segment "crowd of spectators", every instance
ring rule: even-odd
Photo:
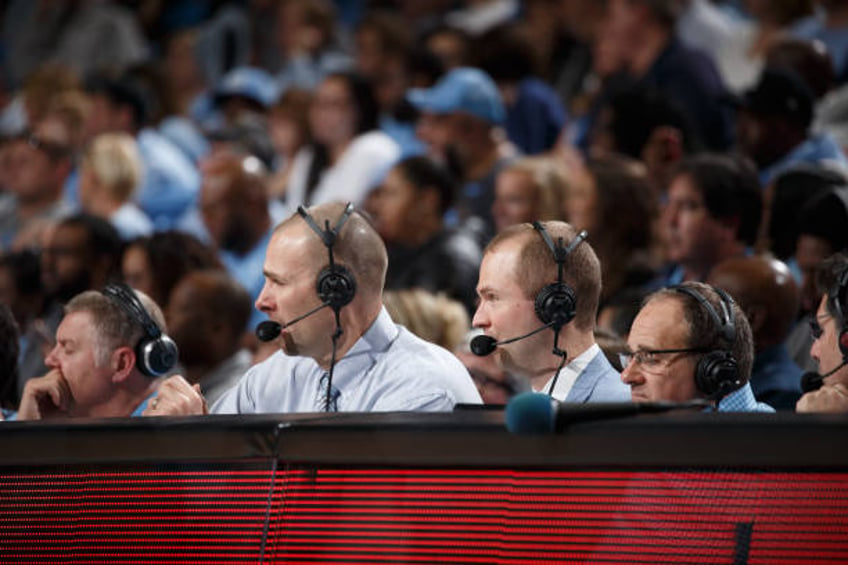
[[[613,401],[630,385],[635,400],[653,385],[636,366],[647,362],[634,349],[666,312],[695,324],[694,309],[709,302],[708,312],[737,311],[754,353],[741,383],[747,405],[792,410],[801,395],[801,373],[822,363],[822,314],[838,319],[848,352],[843,286],[829,258],[848,247],[848,2],[833,0],[774,2],[747,0],[183,0],[172,1],[78,0],[66,2],[9,0],[0,12],[0,308],[4,357],[0,378],[0,407],[13,413],[30,380],[57,372],[56,340],[66,312],[88,325],[98,299],[79,294],[124,281],[154,305],[182,352],[177,371],[211,404],[248,369],[277,350],[255,338],[253,329],[273,311],[256,307],[268,279],[266,256],[277,226],[303,207],[352,202],[385,245],[388,259],[383,299],[393,319],[463,360],[485,401],[501,403],[521,389],[556,390],[546,371],[560,361],[528,343],[495,365],[468,355],[473,325],[501,340],[531,330],[538,320],[493,315],[495,298],[480,292],[512,280],[493,265],[515,239],[527,244],[527,222],[541,221],[599,261],[597,297],[578,296],[578,319],[559,329],[595,362]],[[522,271],[513,283],[530,297],[549,282]],[[152,393],[141,375],[126,370],[136,398]],[[848,405],[838,388],[827,397],[828,408]],[[556,263],[539,238],[539,256]],[[715,286],[726,290],[734,302],[729,307]],[[562,399],[577,399],[578,389],[564,390]],[[707,347],[696,335],[687,348]],[[616,350],[632,363],[620,367]]]

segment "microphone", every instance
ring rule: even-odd
[[[270,320],[265,320],[258,324],[255,329],[255,335],[260,341],[269,342],[277,338],[280,334],[282,330],[281,324]]]
[[[472,353],[478,356],[486,356],[490,354],[499,346],[521,340],[536,334],[552,326],[554,322],[553,321],[526,334],[516,337],[501,341],[496,340],[490,336],[486,335],[480,335],[473,338],[469,345]]]
[[[634,403],[630,402],[612,403],[591,403],[583,404],[561,403],[550,398],[546,393],[527,392],[515,396],[507,404],[505,412],[505,425],[510,432],[521,435],[537,435],[561,432],[571,424],[596,420],[623,418],[645,413],[661,413],[681,409],[701,409],[712,407],[712,403],[707,400],[697,399],[684,403],[662,402]]]
[[[280,334],[283,328],[287,328],[319,311],[324,308],[330,306],[329,302],[324,302],[315,308],[285,324],[280,324],[271,320],[267,320],[259,323],[255,329],[255,334],[258,339],[264,342],[268,342],[277,338]]]
[[[823,385],[823,379],[833,374],[848,364],[848,361],[843,361],[841,364],[823,375],[821,375],[816,372],[807,372],[802,375],[801,380],[801,388],[804,393],[811,392],[820,389]]]

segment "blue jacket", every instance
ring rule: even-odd
[[[631,402],[630,388],[621,381],[620,374],[609,362],[603,352],[599,352],[580,374],[565,398],[565,402],[583,403],[592,402]]]

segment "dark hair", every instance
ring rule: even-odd
[[[475,61],[477,66],[487,73],[496,82],[507,82],[516,83],[529,76],[537,74],[539,64],[531,40],[517,26],[507,24],[492,29],[472,42],[472,57]]]
[[[151,112],[152,95],[148,87],[140,79],[127,75],[119,77],[112,77],[104,74],[95,76],[88,81],[86,88],[88,92],[105,96],[111,104],[121,107],[125,106],[131,109],[135,128],[139,129],[146,124]]]
[[[453,204],[457,189],[457,182],[445,169],[430,158],[425,156],[415,156],[404,159],[395,166],[404,177],[418,191],[433,187],[438,191],[440,199],[440,211],[443,215]]]
[[[19,332],[17,324],[8,306],[0,303],[0,407],[11,409],[16,408],[18,394],[17,385],[19,370],[18,362],[19,352]]]
[[[770,249],[775,256],[784,261],[794,256],[798,237],[801,233],[804,207],[823,192],[836,187],[848,185],[848,179],[841,173],[812,164],[801,164],[779,174],[772,182],[773,190],[770,207],[768,232]]]
[[[818,267],[816,273],[816,285],[820,294],[828,294],[828,299],[826,305],[829,314],[836,319],[840,326],[844,327],[847,321],[843,318],[846,314],[846,296],[831,296],[830,294],[841,277],[848,268],[848,255],[844,252],[839,252],[825,259]],[[835,301],[841,300],[840,306],[838,308]]]
[[[405,19],[392,11],[378,9],[367,14],[356,26],[356,33],[367,31],[373,32],[378,38],[381,50],[388,53],[405,53],[413,44],[414,36]]]
[[[113,260],[111,271],[117,271],[119,261],[123,248],[123,242],[115,227],[106,219],[86,213],[79,213],[63,219],[58,222],[58,227],[75,227],[85,230],[88,250],[96,257],[106,257]]]
[[[798,213],[798,228],[799,234],[807,234],[816,236],[826,241],[830,245],[832,253],[848,247],[848,231],[846,227],[848,223],[848,186],[827,188],[809,199]]]
[[[602,306],[601,310],[612,309],[609,320],[610,324],[609,328],[619,336],[623,338],[629,334],[633,322],[638,314],[645,299],[650,292],[644,288],[638,287],[628,287],[612,296],[611,300]]]
[[[355,130],[358,135],[379,128],[379,107],[371,81],[357,72],[348,71],[332,73],[324,80],[337,79],[342,80],[346,85],[352,97],[357,113],[357,118]]]
[[[835,70],[832,59],[825,46],[820,41],[791,37],[786,37],[778,40],[770,47],[766,55],[766,66],[783,68],[795,71],[809,86],[818,100],[832,89],[836,82]]]
[[[189,272],[196,270],[211,269],[224,269],[214,249],[206,245],[193,236],[179,231],[165,231],[135,239],[127,245],[127,249],[136,245],[145,251],[152,271],[154,273],[152,299],[164,308],[167,303],[172,289],[183,276]]]
[[[612,154],[603,157],[591,158],[587,161],[586,168],[594,179],[595,189],[595,216],[589,239],[602,264],[603,276],[602,303],[630,284],[642,284],[654,276],[655,265],[651,264],[656,242],[654,227],[659,214],[658,200],[641,162],[619,155]]]
[[[379,128],[379,106],[374,91],[373,86],[369,80],[356,72],[349,71],[330,73],[324,80],[336,79],[341,80],[345,83],[352,97],[357,113],[355,130],[356,136]],[[323,144],[313,143],[313,155],[307,175],[306,188],[306,195],[310,195],[317,185],[323,172],[329,164],[329,157],[327,148]]]
[[[745,382],[749,380],[752,372],[754,351],[752,330],[746,316],[737,303],[733,300],[734,334],[734,343],[728,343],[707,310],[694,297],[673,288],[664,288],[650,295],[646,298],[647,303],[658,297],[672,298],[681,302],[688,327],[687,348],[710,350],[730,350],[737,364],[739,378]],[[722,308],[720,297],[713,287],[705,283],[689,281],[680,286],[691,288],[703,297],[721,317]]]
[[[674,28],[680,16],[682,9],[682,3],[677,0],[630,0],[631,3],[638,3],[646,6],[657,21],[662,25],[668,29]]]
[[[30,295],[42,292],[41,273],[39,254],[32,250],[21,250],[8,252],[0,256],[0,268],[6,268],[12,276],[12,280],[15,290],[18,295]]]
[[[692,154],[700,150],[703,145],[687,112],[672,99],[661,94],[657,89],[647,86],[633,86],[616,93],[607,104],[612,116],[609,126],[609,131],[615,142],[615,151],[639,160],[652,132],[658,127],[665,126],[674,128],[680,132],[685,153]]]
[[[760,225],[763,205],[760,185],[756,170],[748,160],[735,156],[711,153],[703,153],[684,159],[678,167],[674,176],[685,175],[689,176],[694,187],[701,193],[705,206],[712,217],[716,219],[738,218],[737,240],[752,246],[755,243]]]
[[[210,310],[223,321],[233,336],[240,336],[249,321],[253,308],[253,302],[246,289],[234,279],[224,269],[203,269],[189,272],[177,282],[190,281],[194,286],[196,294],[209,301],[208,306]]]

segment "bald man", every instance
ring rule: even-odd
[[[248,292],[254,301],[263,287],[262,264],[273,226],[266,189],[267,173],[258,158],[227,154],[211,157],[203,166],[203,182],[200,195],[199,205],[204,225],[221,260],[229,272]],[[249,323],[253,326],[265,319],[258,311],[252,311]]]
[[[456,403],[481,403],[480,397],[467,371],[451,352],[424,341],[393,322],[381,302],[387,264],[386,249],[379,235],[357,211],[350,212],[341,204],[324,204],[293,215],[274,229],[264,261],[264,285],[255,306],[282,327],[277,340],[280,350],[248,371],[234,388],[225,393],[210,411],[225,414],[337,411],[450,411]],[[317,233],[328,226],[338,232],[331,249],[334,264],[345,268],[356,284],[352,300],[338,309],[324,308],[316,289],[329,262],[329,250]],[[200,392],[181,377],[174,377],[161,384],[159,395],[144,415],[199,414],[207,410]],[[314,309],[315,313],[295,321]]]
[[[755,356],[750,382],[756,399],[766,403],[778,410],[794,410],[797,401],[801,395],[800,383],[802,370],[790,357],[784,341],[797,315],[800,303],[800,291],[787,265],[777,259],[762,256],[728,258],[715,266],[708,277],[708,282],[725,290],[734,298],[745,313],[752,328],[755,350]]]

